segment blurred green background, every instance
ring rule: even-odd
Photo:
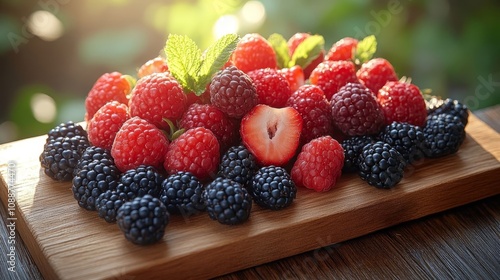
[[[436,95],[460,99],[473,110],[479,109],[500,103],[500,1],[394,0],[389,1],[341,0],[302,1],[296,0],[269,0],[251,1],[237,0],[143,1],[121,0],[41,0],[37,1],[17,0],[0,0],[0,50],[1,62],[0,143],[6,142],[46,133],[54,125],[66,120],[81,121],[84,115],[84,99],[96,79],[105,72],[117,71],[133,75],[141,64],[159,54],[169,33],[186,34],[195,40],[202,48],[206,48],[216,37],[229,32],[236,32],[241,35],[255,31],[266,37],[276,32],[288,38],[298,31],[324,35],[326,43],[325,48],[329,49],[333,43],[345,36],[360,38],[370,34],[376,35],[379,44],[376,56],[386,58],[392,62],[399,76],[408,76],[422,89],[431,89]]]

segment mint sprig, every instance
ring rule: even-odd
[[[276,55],[277,63],[279,68],[285,68],[289,66],[290,58],[288,45],[286,40],[281,34],[275,33],[273,35],[272,33],[268,39],[269,44],[270,43],[274,50]]]
[[[358,42],[356,49],[355,56],[355,60],[354,62],[359,65],[360,65],[368,61],[372,58],[375,53],[377,49],[377,43],[376,39],[374,35],[370,35]]]
[[[323,36],[319,35],[313,35],[307,38],[298,45],[294,52],[292,56],[290,56],[287,42],[283,36],[279,34],[275,33],[268,38],[268,42],[270,43],[274,50],[276,55],[278,66],[280,68],[289,68],[293,66],[298,65],[304,68],[308,66],[312,61],[318,57],[324,49],[325,42]]]

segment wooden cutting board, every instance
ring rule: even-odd
[[[402,182],[390,190],[381,190],[370,186],[355,175],[343,175],[336,188],[326,193],[318,193],[301,188],[294,203],[287,209],[275,212],[254,206],[249,221],[239,226],[229,226],[210,220],[206,213],[188,217],[174,217],[168,226],[163,240],[151,246],[143,247],[132,244],[123,237],[116,224],[109,224],[98,217],[96,212],[86,211],[78,206],[72,195],[70,182],[55,182],[43,174],[38,159],[46,137],[42,136],[0,145],[0,196],[4,206],[8,205],[8,186],[12,187],[17,192],[17,203],[14,211],[17,233],[22,237],[45,278],[50,279],[164,279],[207,278],[224,274],[350,239],[384,228],[468,203],[500,193],[500,135],[471,115],[467,129],[467,137],[458,153],[439,159],[427,159],[408,169]],[[10,177],[15,171],[15,184],[9,184]]]

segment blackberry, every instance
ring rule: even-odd
[[[222,159],[219,168],[218,176],[230,179],[243,185],[249,183],[257,169],[257,165],[256,160],[254,155],[250,153],[246,147],[242,145],[230,147],[222,157]]]
[[[411,124],[405,123],[394,122],[384,128],[384,130],[379,134],[379,139],[395,148],[404,158],[406,162],[410,164],[425,157],[426,147],[426,143],[424,134],[422,128]]]
[[[80,125],[76,124],[72,121],[67,121],[69,122],[62,123],[55,127],[51,129],[48,133],[48,139],[54,139],[60,137],[73,137],[79,135],[79,136],[83,136],[87,138],[87,133],[84,128]]]
[[[444,101],[438,98],[434,97],[427,101],[427,109],[428,115],[437,115],[445,113],[450,114],[459,118],[464,126],[465,127],[468,122],[469,111],[466,105],[463,104],[456,100],[448,98]]]
[[[203,198],[205,202],[206,208],[210,218],[224,224],[233,225],[245,222],[249,217],[252,205],[252,200],[251,196],[245,188],[239,183],[226,178],[219,177],[207,185],[203,194]]]
[[[117,223],[120,229],[124,234],[127,240],[140,245],[145,245],[157,242],[163,238],[165,231],[165,227],[169,224],[170,217],[166,207],[159,199],[147,194],[141,197],[137,197],[130,201],[126,202],[118,209],[117,218]]]
[[[136,168],[128,170],[121,175],[118,181],[117,191],[125,193],[129,199],[143,196],[147,194],[158,198],[161,190],[161,186],[164,179],[164,176],[160,173],[152,166],[141,165]]]
[[[74,170],[74,175],[83,167],[87,165],[91,162],[95,160],[107,159],[113,162],[114,164],[114,161],[109,150],[104,148],[94,146],[90,146],[85,149],[85,150],[82,154],[82,155],[77,165]]]
[[[101,194],[109,190],[115,190],[118,184],[117,182],[120,173],[118,169],[111,160],[104,158],[100,160],[95,160],[81,167],[81,168],[75,176],[74,175],[72,189],[74,197],[78,202],[79,206],[88,210],[96,210],[96,201]]]
[[[95,207],[98,212],[99,217],[103,218],[106,222],[111,223],[115,222],[118,210],[123,204],[129,200],[126,194],[114,191],[114,190],[109,189],[102,193],[101,193],[95,201]]]
[[[270,165],[272,166],[263,167],[257,171],[253,178],[250,190],[252,197],[257,204],[262,207],[273,210],[279,210],[285,208],[291,204],[296,197],[297,189],[290,176],[284,168]]]
[[[370,143],[374,143],[374,138],[370,136],[355,136],[347,139],[344,139],[341,143],[341,145],[344,150],[344,163],[342,171],[345,172],[354,172],[358,171],[358,159],[361,152],[364,146]]]
[[[60,137],[52,138],[49,136],[39,157],[40,162],[45,174],[57,181],[68,181],[72,179],[74,171],[84,151],[89,145],[87,137],[82,135],[76,135],[71,137]]]
[[[205,205],[202,198],[203,186],[198,179],[198,178],[189,172],[180,171],[169,176],[162,182],[162,186],[159,198],[165,205],[170,213],[174,214],[191,215],[196,213],[205,209]]]
[[[457,152],[460,146],[463,142],[466,136],[464,124],[461,121],[459,117],[449,114],[439,114],[437,115],[430,115],[423,130],[428,148],[427,157],[434,158],[445,156]]]
[[[373,186],[386,189],[393,187],[402,180],[405,166],[405,161],[402,155],[392,146],[382,141],[377,141],[377,142],[364,146],[359,158],[359,176]]]

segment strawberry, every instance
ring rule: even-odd
[[[303,119],[303,126],[301,134],[301,143],[306,143],[315,138],[326,135],[333,135],[333,128],[330,103],[326,98],[322,90],[318,87],[314,85],[304,85],[293,93],[287,101],[287,105],[297,110]]]
[[[243,143],[252,154],[254,154],[258,162],[263,165],[273,165],[282,166],[288,162],[295,154],[298,147],[302,128],[302,119],[299,113],[295,109],[290,107],[280,108],[274,108],[260,103],[242,118],[240,126],[240,134]]]
[[[129,119],[128,106],[116,101],[112,101],[107,103],[99,109],[88,123],[87,132],[88,130],[88,138],[92,145],[110,150],[114,141],[116,135],[119,130],[125,121]]]
[[[397,81],[398,78],[393,67],[390,62],[383,58],[374,58],[363,64],[357,72],[356,75],[360,82],[372,91],[376,96],[380,88],[384,86],[386,82],[391,81]]]
[[[165,154],[168,148],[169,142],[163,132],[154,125],[145,120],[138,117],[132,117],[125,122],[117,133],[111,149],[111,154],[114,159],[116,165],[120,171],[124,172],[130,169],[136,168],[141,165],[148,165],[156,168],[160,168],[163,162]]]
[[[354,63],[351,61],[331,61],[327,60],[322,62],[315,68],[311,74],[310,79],[310,83],[318,86],[322,89],[325,94],[326,98],[329,100],[341,87],[350,82],[357,82],[356,71]]]
[[[189,129],[182,134],[170,144],[167,153],[165,154],[164,167],[169,174],[173,174],[180,171],[190,172],[200,180],[206,180],[215,177],[218,167],[220,155],[220,148],[216,137],[210,130],[203,127],[198,127]]]
[[[358,43],[358,40],[355,39],[350,37],[346,37],[342,39],[333,44],[332,46],[325,57],[325,60],[337,61],[338,60],[351,60],[351,62],[354,58],[354,54]]]
[[[187,108],[187,99],[180,85],[173,77],[166,73],[154,73],[140,79],[137,84],[132,93],[129,105],[131,116],[137,116],[146,120],[163,129],[168,129],[168,124],[163,119],[168,119],[173,122],[179,119]]]
[[[291,177],[292,179],[298,187],[305,187],[320,192],[327,191],[334,187],[341,175],[344,162],[344,151],[340,143],[330,136],[324,136],[315,139],[304,145],[300,153],[299,153],[291,171]]]
[[[290,57],[292,57],[295,51],[300,44],[305,40],[311,36],[311,34],[307,33],[296,33],[288,40],[287,44],[289,49],[289,53]],[[305,79],[308,79],[311,73],[324,59],[325,51],[322,49],[320,53],[303,69]]]
[[[272,107],[280,108],[285,106],[286,102],[292,93],[288,82],[286,78],[275,69],[267,68],[259,69],[248,72],[248,76],[252,79],[253,83],[256,88],[258,99],[260,104],[264,104],[268,105]]]
[[[385,116],[385,123],[388,125],[395,121],[398,122],[406,122],[413,125],[423,127],[425,124],[427,116],[427,111],[425,101],[423,96],[419,89],[416,85],[398,81],[389,81],[380,89],[378,94],[377,99],[380,104]]]
[[[277,62],[274,50],[266,39],[257,33],[253,33],[244,35],[238,43],[236,48],[232,54],[231,59],[231,63],[236,67],[246,73],[253,70],[265,68],[270,68],[277,69]]]
[[[106,73],[99,77],[88,94],[85,101],[86,115],[85,119],[89,121],[98,110],[109,101],[116,101],[120,103],[127,104],[128,100],[127,96],[133,88],[135,82],[132,77],[116,72]]]
[[[162,57],[157,57],[149,60],[140,67],[137,74],[138,77],[141,78],[154,73],[160,73],[169,71],[167,63]]]
[[[297,65],[296,65],[289,68],[283,68],[278,70],[278,72],[282,74],[287,80],[289,84],[291,92],[293,93],[294,92],[305,83],[305,79],[303,70],[301,66]]]

